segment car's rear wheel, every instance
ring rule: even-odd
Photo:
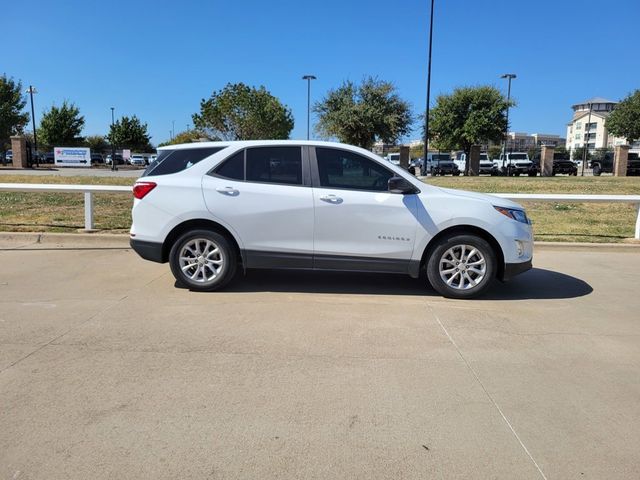
[[[449,298],[466,299],[476,297],[488,289],[496,276],[496,254],[490,244],[481,237],[471,234],[454,234],[440,239],[430,255],[426,267],[428,280],[433,288],[442,295]]]
[[[601,168],[599,164],[597,164],[593,166],[593,175],[596,176],[600,176],[601,174]]]
[[[181,236],[173,245],[169,257],[171,270],[178,283],[193,290],[200,291],[213,291],[221,288],[229,282],[235,274],[237,265],[236,253],[226,238],[218,233],[206,230],[192,230]]]

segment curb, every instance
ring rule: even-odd
[[[78,233],[20,232],[0,232],[0,249],[24,248],[26,247],[39,248],[121,248],[126,249],[130,248],[128,234]],[[535,241],[534,246],[536,251],[557,251],[580,250],[620,252],[640,252],[640,242],[631,240],[630,243],[595,243],[573,242],[547,242]]]
[[[604,252],[602,251],[617,252],[640,252],[640,242],[634,241],[630,241],[630,243],[596,243],[574,242],[546,242],[538,241],[534,243],[534,251],[559,251],[582,250]]]
[[[92,234],[82,233],[77,234],[69,233],[25,232],[0,232],[0,249],[24,248],[28,247],[35,248],[129,248],[129,234],[104,234],[96,233]]]

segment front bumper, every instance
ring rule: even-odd
[[[528,260],[529,261],[518,263],[505,263],[504,270],[501,280],[505,281],[509,280],[514,277],[531,269],[532,267],[532,259]]]
[[[163,256],[163,247],[162,243],[151,242],[134,239],[130,239],[130,244],[133,250],[140,255],[143,259],[155,262],[161,263],[165,263]]]

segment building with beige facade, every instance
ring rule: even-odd
[[[612,101],[599,97],[595,97],[572,106],[574,113],[572,119],[567,125],[567,131],[566,148],[571,151],[585,146],[591,151],[596,149],[612,147],[626,143],[626,139],[610,135],[606,127],[606,119],[615,108],[618,102]]]

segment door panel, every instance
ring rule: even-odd
[[[315,223],[314,250],[316,256],[327,255],[338,255],[362,257],[374,257],[388,259],[410,259],[412,255],[417,225],[416,216],[416,196],[397,194],[314,188]]]
[[[344,265],[354,269],[391,271],[399,267],[405,269],[412,255],[417,225],[416,214],[417,210],[416,195],[391,194],[387,190],[387,182],[394,174],[378,162],[351,151],[318,146],[311,157],[315,214],[314,245],[314,267],[327,268],[336,264],[337,257],[344,257]]]

